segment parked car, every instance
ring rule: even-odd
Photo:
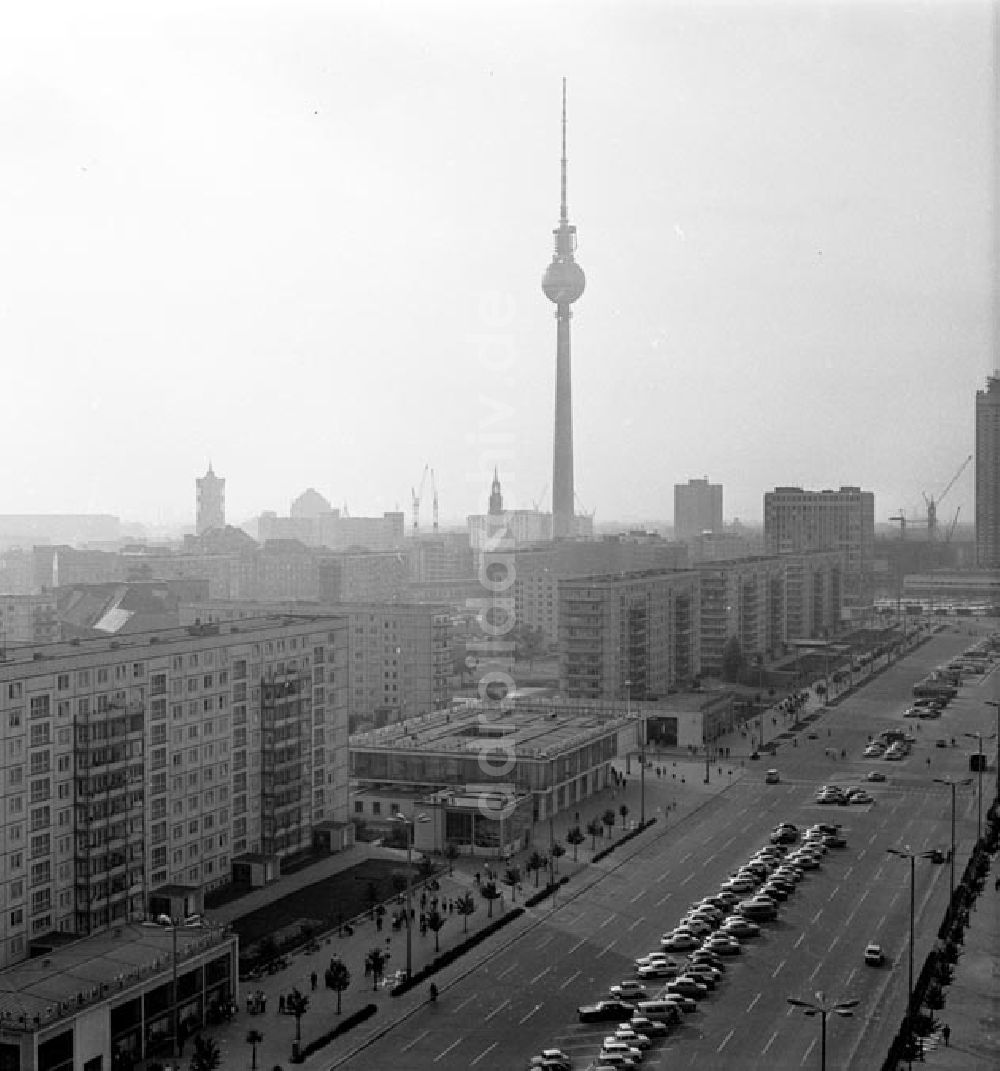
[[[578,1017],[580,1022],[620,1021],[631,1016],[634,1009],[631,1003],[620,1000],[602,1000],[591,1004],[578,1007]]]

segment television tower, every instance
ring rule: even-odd
[[[554,231],[554,256],[543,277],[542,288],[546,297],[556,305],[557,336],[555,411],[552,492],[553,538],[565,538],[573,535],[574,493],[571,379],[571,339],[570,332],[571,306],[584,292],[586,279],[583,270],[575,261],[576,227],[569,223],[567,201],[566,112],[566,81],[564,77],[562,89],[561,203],[559,224]]]

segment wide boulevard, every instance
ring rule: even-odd
[[[590,1066],[612,1024],[579,1024],[576,1006],[604,997],[608,986],[633,976],[633,959],[655,948],[692,901],[709,894],[768,837],[777,821],[842,823],[848,847],[829,850],[820,869],[809,872],[770,925],[727,962],[722,984],[665,1039],[648,1051],[643,1068],[789,1069],[819,1065],[820,1023],[787,1005],[787,997],[813,998],[820,989],[833,998],[859,1000],[854,1018],[828,1021],[827,1064],[830,1068],[878,1068],[899,1025],[906,999],[910,888],[910,862],[887,853],[888,848],[950,848],[952,791],[934,777],[968,778],[968,755],[976,746],[963,733],[994,731],[994,711],[984,701],[998,698],[1000,674],[968,680],[940,720],[903,720],[913,682],[973,641],[966,628],[948,627],[796,734],[797,746],[785,739],[774,758],[747,764],[741,776],[682,823],[662,823],[578,876],[556,902],[537,905],[515,939],[494,938],[497,948],[471,971],[443,975],[441,999],[395,1025],[385,1036],[341,1067],[518,1069],[545,1046],[568,1051],[576,1068]],[[950,867],[917,859],[915,889],[915,974],[933,943],[947,903]],[[902,763],[862,758],[867,738],[886,728],[912,728],[917,743]],[[976,837],[978,782],[957,789],[957,877]],[[868,787],[875,803],[849,808],[814,803],[817,786],[833,783]],[[862,954],[868,941],[880,941],[888,958],[882,968],[865,967]],[[646,779],[650,813],[669,790],[655,778]],[[886,782],[867,784],[863,778],[873,768],[886,773]],[[780,784],[764,784],[764,767],[780,770]],[[994,782],[992,763],[983,787],[989,802]]]

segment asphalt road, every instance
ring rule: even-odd
[[[439,1002],[400,1024],[346,1067],[456,1068],[498,1071],[526,1066],[531,1054],[551,1045],[571,1053],[575,1067],[587,1068],[613,1024],[578,1024],[576,1006],[603,997],[609,985],[632,976],[633,959],[657,947],[660,933],[674,925],[690,902],[710,893],[767,838],[776,822],[842,822],[849,846],[828,853],[820,869],[809,872],[772,923],[736,957],[729,958],[722,983],[676,1030],[647,1053],[645,1068],[795,1069],[819,1065],[819,1022],[787,1006],[787,996],[811,999],[818,989],[838,999],[859,999],[855,1018],[828,1020],[827,1065],[831,1068],[878,1067],[903,1014],[906,999],[910,864],[885,852],[888,847],[949,848],[951,791],[931,778],[968,776],[969,731],[993,731],[994,713],[982,701],[1000,696],[1000,674],[967,683],[940,721],[903,720],[912,682],[971,642],[950,631],[937,636],[814,723],[818,739],[785,745],[760,768],[749,762],[745,775],[675,828],[661,825],[579,876],[554,909],[548,902],[532,909],[534,924],[521,938],[496,952],[476,971],[444,991]],[[916,861],[914,974],[933,942],[948,899],[949,866]],[[858,784],[873,767],[887,773],[887,782],[868,785],[875,804],[845,808],[813,803],[814,789],[821,783]],[[913,728],[917,741],[909,758],[895,763],[862,758],[867,737],[892,726]],[[957,791],[957,872],[959,876],[976,836],[976,782]],[[883,968],[864,967],[862,950],[870,939],[881,942],[889,960]],[[666,784],[647,778],[647,808],[653,810],[670,795]],[[780,785],[763,784],[764,766],[780,770]],[[935,740],[954,737],[963,747],[936,748]]]

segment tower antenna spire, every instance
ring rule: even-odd
[[[562,81],[562,144],[561,167],[561,207],[560,222],[564,224],[568,222],[567,185],[567,122],[566,99],[566,77]]]

